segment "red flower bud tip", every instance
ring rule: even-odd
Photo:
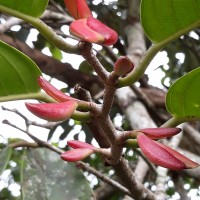
[[[66,161],[70,162],[74,162],[79,161],[84,159],[90,155],[94,153],[94,151],[90,149],[73,149],[71,150],[70,150],[61,154],[61,158]]]
[[[185,164],[187,169],[190,169],[199,167],[199,164],[189,159],[183,155],[171,148],[167,146],[160,143],[156,142],[157,144],[166,150],[170,153],[175,157],[180,160]]]
[[[85,41],[92,43],[103,43],[104,41],[104,37],[100,34],[96,32],[89,27],[88,27],[87,23],[87,19],[80,19],[75,21],[70,24],[70,32],[71,34],[76,36],[80,38]]]
[[[75,101],[67,101],[69,102],[53,103],[40,103],[36,104],[32,103],[25,103],[27,109],[35,115],[43,119],[50,121],[60,121],[65,120],[71,117],[78,105]]]
[[[159,139],[173,136],[181,132],[182,129],[180,128],[164,128],[160,127],[162,128],[148,128],[144,129],[136,130],[136,132],[141,132],[145,134],[147,136],[152,139]]]
[[[84,40],[85,41],[92,43],[96,43],[105,45],[110,46],[108,45],[112,45],[117,42],[118,37],[117,33],[115,31],[108,27],[98,20],[92,17],[87,18],[89,19],[83,19],[77,20],[71,23],[70,26],[70,33]]]
[[[70,15],[76,19],[89,18],[87,17],[92,16],[92,14],[87,4],[86,0],[64,0],[66,7],[68,10],[70,14]]]
[[[144,134],[140,134],[137,138],[138,139],[138,143],[142,151],[147,158],[152,162],[157,165],[174,170],[180,170],[185,169],[198,167],[200,165],[199,164],[192,161],[187,158],[171,148],[152,140],[145,135]]]
[[[133,64],[129,58],[125,56],[120,56],[122,57],[119,57],[114,66],[114,72],[119,76],[124,76],[130,72],[134,69],[134,65]]]
[[[89,17],[87,21],[87,25],[93,30],[97,32],[103,36],[105,40],[103,43],[103,44],[108,46],[112,45],[116,43],[118,39],[118,35],[114,30],[107,26],[97,19],[96,19],[91,16],[92,17]]]
[[[38,83],[41,88],[50,96],[54,99],[59,102],[73,101],[77,101],[76,99],[69,96],[61,92],[61,91],[56,88],[41,76],[38,79]]]
[[[69,146],[75,149],[89,149],[94,150],[97,148],[92,145],[84,142],[83,142],[75,140],[69,140],[67,143]]]

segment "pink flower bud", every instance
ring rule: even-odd
[[[100,43],[100,44],[104,42],[104,37],[100,34],[91,29],[87,24],[87,19],[80,19],[75,21],[70,24],[70,32],[71,34],[76,36],[80,38],[85,41],[92,43]]]
[[[66,7],[68,10],[71,16],[75,18],[76,19],[89,18],[87,17],[92,16],[92,14],[86,2],[86,0],[64,0]]]
[[[92,145],[84,142],[83,142],[75,140],[69,140],[67,143],[69,146],[75,149],[89,149],[94,150],[97,148]]]
[[[65,120],[71,117],[71,116],[74,112],[76,109],[78,105],[75,101],[67,101],[69,102],[53,103],[36,103],[38,104],[31,103],[27,103],[25,104],[28,110],[34,114],[35,115],[43,119],[50,121],[60,121]]]
[[[118,36],[116,32],[98,20],[91,16],[87,19],[83,19],[77,20],[71,23],[70,26],[70,33],[84,40],[85,41],[92,43],[96,43],[100,44],[107,45],[107,46],[115,44],[118,38]]]
[[[87,23],[88,27],[89,27],[93,30],[97,32],[103,36],[105,41],[104,40],[103,44],[108,46],[112,45],[116,43],[118,39],[118,35],[114,30],[107,26],[97,19],[96,19],[91,16],[91,17],[88,18]]]
[[[41,75],[38,79],[38,83],[43,90],[50,96],[54,99],[59,102],[72,101],[77,101],[76,99],[69,96],[63,93],[59,90],[56,88],[42,77]]]
[[[192,161],[171,148],[152,140],[145,135],[143,134],[139,134],[137,138],[138,139],[138,143],[142,151],[147,158],[152,162],[157,165],[174,170],[180,170],[185,169],[198,167],[200,165],[197,163]]]
[[[90,155],[94,153],[94,151],[90,149],[73,149],[71,150],[70,150],[61,154],[61,158],[66,161],[70,162],[74,162],[79,161],[84,159]]]
[[[119,76],[124,76],[130,72],[134,69],[134,66],[132,62],[129,58],[125,56],[120,56],[122,57],[119,57],[114,66],[114,72]]]
[[[156,142],[157,144],[166,150],[175,157],[180,160],[186,165],[186,169],[190,169],[194,168],[199,167],[199,164],[189,159],[183,155],[171,148],[167,146],[160,143]]]
[[[141,132],[145,134],[147,136],[152,139],[159,139],[173,136],[181,132],[181,128],[164,128],[160,127],[162,128],[148,128],[137,130],[135,131],[137,132]]]

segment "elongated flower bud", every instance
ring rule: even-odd
[[[90,155],[94,153],[94,151],[90,149],[73,149],[71,150],[70,150],[61,154],[61,158],[66,161],[70,162],[74,162],[82,160],[86,158]]]
[[[145,135],[143,134],[139,134],[137,138],[138,139],[138,143],[142,151],[147,158],[152,162],[157,165],[174,170],[180,170],[188,168],[194,168],[199,166],[199,164],[192,161],[171,148],[152,140]]]
[[[89,27],[93,30],[97,32],[103,36],[105,41],[104,40],[103,44],[108,46],[112,45],[116,43],[118,38],[118,35],[114,30],[107,26],[97,19],[92,17],[89,17],[87,21],[87,23],[88,27]]]
[[[77,101],[76,99],[69,96],[65,94],[56,88],[41,76],[38,79],[38,83],[43,90],[50,96],[54,99],[59,102],[72,101]]]
[[[199,167],[199,164],[189,159],[183,155],[171,148],[167,146],[160,143],[156,142],[157,144],[166,150],[175,157],[180,160],[185,164],[187,169],[189,169]]]
[[[162,128],[148,128],[137,130],[135,131],[137,132],[141,132],[145,134],[147,136],[152,139],[159,139],[173,136],[181,132],[182,129],[180,128],[164,128],[160,127]]]
[[[127,74],[133,70],[134,68],[134,66],[132,62],[129,58],[125,56],[122,56],[118,58],[114,66],[114,72],[119,76],[123,76]]]
[[[89,18],[87,17],[92,16],[92,14],[87,4],[86,0],[64,0],[66,7],[68,10],[70,14],[70,15],[76,19]]]
[[[27,103],[25,104],[28,110],[34,114],[35,115],[43,119],[50,121],[60,121],[65,120],[71,117],[78,105],[75,101],[67,101],[69,102],[53,103],[36,103],[38,104],[31,103]]]
[[[85,41],[92,43],[96,43],[100,44],[107,45],[107,46],[115,44],[118,38],[118,36],[116,32],[98,20],[92,17],[87,18],[89,19],[83,19],[77,20],[71,23],[70,26],[70,33],[80,38]]]
[[[92,43],[98,43],[100,44],[104,42],[105,41],[104,37],[100,34],[91,29],[87,24],[87,19],[79,19],[81,20],[77,20],[71,23],[69,28],[71,34],[76,36],[80,38],[85,41]]]
[[[84,142],[83,142],[75,140],[70,140],[66,142],[68,143],[67,144],[71,147],[75,149],[79,149],[77,148],[82,149],[89,149],[94,150],[97,148],[92,145]]]

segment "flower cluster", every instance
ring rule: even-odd
[[[179,128],[148,128],[144,129],[126,132],[124,133],[125,141],[132,138],[137,139],[137,143],[144,154],[150,161],[157,165],[165,167],[174,170],[180,170],[185,169],[194,168],[199,166],[199,164],[187,158],[178,152],[171,148],[154,140],[173,136],[179,133],[182,130]],[[43,119],[51,121],[59,121],[68,119],[75,111],[78,106],[78,100],[67,95],[63,93],[52,85],[42,77],[38,77],[38,83],[43,90],[51,97],[57,102],[55,103],[26,103],[26,106],[30,112]],[[106,149],[98,148],[86,143],[78,141],[68,141],[68,145],[73,148],[73,149],[66,152],[61,155],[61,158],[66,161],[75,162],[83,159],[94,153],[99,153],[107,157],[111,157],[110,148]],[[133,68],[131,63],[129,62],[128,58],[121,58],[115,65],[115,73],[118,73],[118,75],[122,75],[129,71],[129,69]],[[126,63],[127,69],[121,72],[121,67]]]
[[[73,0],[75,1],[69,0],[64,0],[65,4],[68,11],[71,15],[71,16],[75,18],[75,21],[72,22],[69,27],[70,33],[80,38],[85,41],[92,43],[96,43],[100,44],[107,45],[107,46],[115,44],[118,38],[118,36],[116,32],[107,26],[97,19],[93,17],[91,12],[86,2],[86,0]]]
[[[195,168],[199,166],[199,164],[189,159],[183,155],[171,148],[154,140],[173,136],[179,133],[182,130],[179,128],[146,128],[148,129],[143,129],[135,131],[136,134],[132,135],[132,136],[137,138],[138,144],[145,156],[153,163],[160,166],[173,170],[179,170]],[[74,149],[68,151],[61,154],[61,158],[66,161],[70,162],[74,162],[82,160],[94,153],[100,153],[101,155],[109,157],[110,156],[110,149],[105,149],[97,148],[92,145],[78,141],[72,140],[68,141],[68,145]]]
[[[60,121],[65,120],[71,117],[74,112],[78,106],[77,100],[71,97],[66,95],[59,90],[57,89],[42,77],[39,77],[38,79],[38,83],[43,90],[50,96],[55,100],[58,102],[54,103],[27,103],[25,104],[28,110],[34,114],[35,115],[43,119],[50,121]]]
[[[178,128],[159,128],[155,129],[148,129],[140,130],[141,133],[137,136],[138,145],[144,154],[149,160],[155,164],[169,169],[176,170],[189,169],[198,167],[199,165],[198,163],[194,162],[178,152],[171,148],[163,144],[153,140],[154,139],[159,139],[172,136],[179,133],[182,130]]]
[[[145,156],[152,162],[157,165],[174,170],[178,170],[194,168],[199,166],[199,164],[187,158],[183,155],[171,148],[157,141],[156,140],[173,136],[179,133],[182,130],[179,128],[147,128],[145,129],[122,132],[118,142],[120,150],[122,150],[124,144],[130,139],[136,140],[138,145]],[[70,25],[70,32],[84,41],[106,45],[112,45],[117,41],[118,37],[116,32],[98,20],[94,18],[85,0],[65,0],[65,4],[70,14],[75,20]],[[34,114],[39,117],[51,121],[58,121],[70,118],[80,104],[81,106],[80,100],[71,97],[58,90],[46,80],[41,77],[38,78],[38,83],[45,92],[57,102],[55,103],[40,103],[36,104],[30,103],[26,103],[26,107]],[[112,147],[108,148],[97,148],[87,143],[74,140],[71,140],[67,143],[72,149],[61,154],[62,159],[69,162],[75,162],[84,159],[94,153],[99,153],[107,158],[112,160],[112,155],[113,151]],[[113,73],[116,78],[125,76],[134,69],[134,65],[129,58],[125,56],[120,56],[115,64]]]

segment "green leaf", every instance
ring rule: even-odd
[[[37,66],[33,61],[23,54],[17,50],[10,46],[0,41],[0,64],[1,62],[0,69],[0,102],[5,101],[13,100],[22,99],[34,96],[34,94],[39,92],[40,90],[39,85],[38,87],[37,79],[41,74],[41,73]]]
[[[87,181],[80,170],[76,168],[75,164],[68,163],[61,160],[59,155],[49,150],[45,149],[29,149],[26,154],[24,154],[23,162],[23,167],[21,171],[22,173],[22,186],[23,200],[54,200],[58,199],[61,200],[72,199],[85,200],[92,199],[92,192]]]
[[[12,148],[8,147],[4,148],[0,151],[0,176],[4,170],[5,170],[7,166],[9,161],[12,154]]]
[[[173,116],[180,117],[200,117],[200,94],[199,90],[200,86],[200,68],[198,68],[194,70],[185,75],[175,82],[170,88],[167,94],[166,101],[166,105],[167,109]]]
[[[0,0],[0,6],[1,6],[17,11],[30,16],[35,17],[40,17],[43,13],[45,10],[48,3],[48,0],[15,0]]]
[[[152,42],[157,43],[167,39],[171,36],[176,38],[182,35],[195,28],[199,27],[200,23],[200,0],[189,0],[191,1],[185,0],[142,0],[141,5],[141,19],[144,30],[146,34]]]

